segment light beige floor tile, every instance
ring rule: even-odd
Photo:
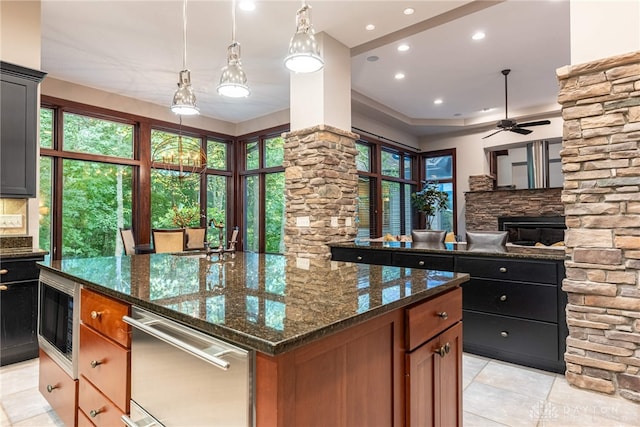
[[[38,376],[39,376],[37,359],[5,366],[0,369],[0,396],[4,397],[4,396],[18,392],[38,387]]]
[[[529,396],[534,400],[544,401],[547,397],[554,382],[555,374],[498,361],[490,361],[475,378],[476,381],[506,390],[511,391]]]
[[[468,354],[464,353],[463,356],[463,390],[471,383],[479,372],[486,366],[489,361],[489,359],[482,357]]]
[[[528,396],[475,381],[463,392],[463,407],[464,411],[486,418],[492,421],[515,427],[536,427],[539,413],[536,410],[537,401]]]
[[[607,395],[587,390],[580,389],[572,386],[563,378],[557,378],[551,390],[548,400],[558,407],[558,411],[565,416],[569,418],[589,420],[594,417],[612,420],[617,422],[636,426],[640,425],[640,405],[626,400],[620,397]]]
[[[64,425],[60,419],[56,415],[53,411],[48,411],[48,412],[26,419],[14,424],[13,423],[13,427],[64,427]]]
[[[37,415],[43,414],[51,409],[48,403],[35,387],[34,388],[2,397],[2,405],[9,419],[10,423],[14,424]]]
[[[508,427],[507,425],[495,422],[488,419],[468,412],[463,412],[463,427]]]

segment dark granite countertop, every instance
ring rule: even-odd
[[[422,300],[458,286],[469,278],[466,274],[349,263],[315,259],[303,260],[277,255],[240,252],[223,262],[210,262],[200,254],[188,255],[157,254],[65,260],[40,263],[41,267],[76,281],[90,288],[181,322],[209,334],[270,355],[276,355],[393,310]]]
[[[469,246],[464,243],[447,243],[439,245],[432,245],[423,243],[401,242],[394,241],[388,242],[370,241],[355,239],[357,240],[334,242],[329,244],[329,247],[385,250],[440,254],[447,254],[477,256],[485,256],[528,259],[565,260],[565,252],[564,247],[557,247],[523,246],[507,244],[506,246],[489,248],[485,247],[477,247]]]
[[[0,248],[0,260],[10,259],[14,259],[34,257],[39,257],[47,255],[50,252],[43,250],[28,248]]]

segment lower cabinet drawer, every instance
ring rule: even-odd
[[[557,324],[530,320],[516,319],[498,315],[463,310],[463,333],[465,352],[468,346],[477,349],[486,349],[491,351],[514,354],[541,359],[558,360],[558,339]]]
[[[392,255],[390,251],[379,250],[359,249],[358,250],[345,248],[331,248],[332,260],[337,261],[344,261],[348,262],[361,263],[385,265],[391,265]]]
[[[457,288],[440,296],[406,309],[406,336],[407,350],[411,351],[461,320],[462,312],[462,288]]]
[[[121,417],[124,413],[112,402],[108,399],[85,378],[80,375],[79,386],[79,408],[92,424],[98,427],[109,427],[122,425]]]
[[[424,254],[402,253],[397,252],[393,254],[393,265],[403,267],[425,269],[447,271],[453,271],[454,265],[454,260],[453,256],[440,255],[434,254]]]
[[[498,280],[473,279],[462,284],[463,292],[463,309],[468,310],[481,311],[496,314],[557,323],[558,319],[557,300],[557,287],[553,285],[543,285],[502,281]]]
[[[49,403],[51,407],[66,426],[76,426],[76,410],[78,399],[78,381],[74,380],[61,368],[43,351],[39,349],[39,391]]]
[[[128,412],[130,397],[128,385],[130,376],[130,351],[119,346],[81,323],[80,328],[80,350],[78,359],[79,369],[79,374],[91,381],[97,387],[110,399],[124,411]]]
[[[505,280],[526,281],[530,282],[554,284],[558,283],[558,271],[557,263],[552,261],[499,258],[491,258],[464,256],[458,256],[456,260],[455,271],[460,272],[469,273],[472,278],[491,278]]]

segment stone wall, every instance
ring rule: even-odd
[[[321,125],[311,128],[285,133],[284,159],[286,200],[284,240],[287,254],[305,258],[330,258],[330,251],[327,243],[340,240],[354,239],[357,234],[355,218],[358,180],[356,165],[357,150],[355,145],[358,135],[325,125]]]
[[[465,217],[466,231],[493,231],[498,230],[498,217],[517,217],[560,216],[564,215],[564,207],[561,200],[562,189],[558,188],[549,189],[532,189],[484,191],[471,191],[465,193]],[[481,184],[472,184],[472,178],[475,182],[477,177],[469,177],[470,188],[482,188]]]
[[[563,198],[567,229],[565,239],[567,250],[566,275],[562,288],[568,293],[567,318],[569,333],[565,358],[567,365],[566,377],[572,385],[611,394],[617,394],[640,403],[640,145],[640,51],[585,64],[559,69],[557,73],[560,84],[559,100],[564,121],[562,159],[564,178]]]

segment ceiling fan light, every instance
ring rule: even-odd
[[[196,104],[196,98],[190,80],[190,70],[182,70],[179,74],[178,88],[174,95],[171,107],[171,111],[179,115],[194,115],[199,114],[199,109]]]
[[[300,73],[306,73],[318,71],[324,66],[324,62],[320,54],[320,50],[315,37],[310,18],[310,6],[304,4],[297,12],[296,17],[297,25],[296,32],[291,39],[289,46],[288,54],[285,58],[284,62],[286,68],[292,71]]]
[[[245,73],[242,69],[240,59],[240,46],[238,42],[233,42],[228,48],[227,64],[222,70],[219,84],[217,87],[217,92],[223,96],[237,98],[249,96],[250,92],[247,82],[247,78]]]

